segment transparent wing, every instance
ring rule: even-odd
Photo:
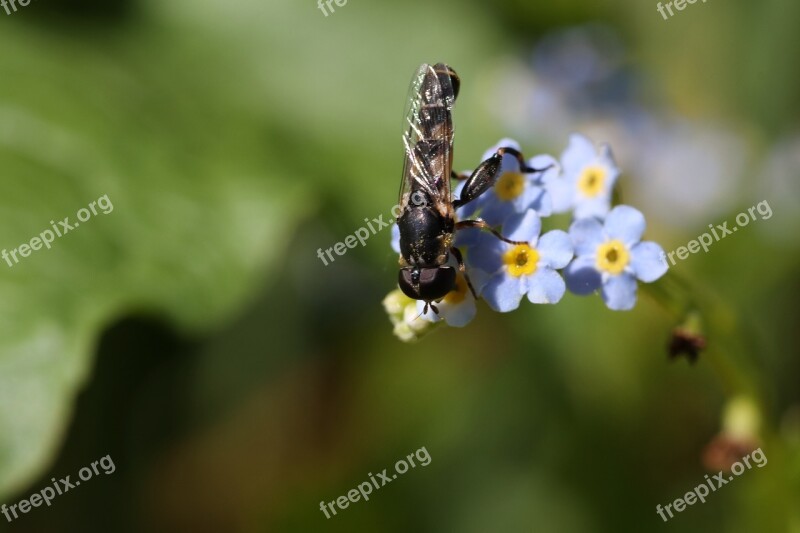
[[[456,75],[446,64],[439,63],[435,65],[423,64],[416,72],[411,82],[403,126],[404,166],[399,195],[399,203],[404,209],[413,195],[414,199],[423,199],[431,205],[450,205],[450,177],[452,162],[453,127],[451,113],[455,99],[453,79]]]

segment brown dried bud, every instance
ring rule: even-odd
[[[710,471],[721,471],[725,472],[730,471],[733,464],[752,452],[759,447],[759,442],[752,438],[740,437],[725,433],[719,433],[705,448],[703,454],[702,461],[705,468]]]
[[[670,358],[674,359],[682,355],[686,356],[690,363],[694,363],[698,358],[700,352],[706,348],[706,340],[704,336],[698,333],[694,333],[682,327],[678,327],[673,329],[672,333],[667,346],[668,353]]]

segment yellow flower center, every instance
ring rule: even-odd
[[[510,201],[522,194],[525,186],[525,178],[521,173],[515,172],[504,172],[498,179],[495,185],[495,192],[499,199],[503,201]]]
[[[503,261],[507,268],[508,273],[516,278],[524,275],[531,275],[536,271],[539,258],[539,254],[537,250],[526,244],[515,245],[515,246],[506,252],[503,257]]]
[[[624,244],[618,240],[612,240],[603,244],[598,247],[596,263],[598,269],[614,275],[621,273],[630,261],[630,255]]]
[[[457,304],[463,301],[469,289],[463,274],[459,272],[456,278],[456,287],[444,297],[443,301],[449,304]]]
[[[594,197],[602,192],[606,179],[606,170],[604,167],[596,165],[590,165],[583,169],[578,180],[578,189],[585,197]]]

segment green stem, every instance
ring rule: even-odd
[[[720,381],[724,392],[727,397],[744,394],[753,397],[762,412],[766,406],[764,391],[753,356],[756,352],[752,340],[731,309],[718,298],[701,287],[694,286],[675,272],[671,272],[656,283],[641,285],[642,289],[653,297],[675,320],[676,325],[683,326],[695,316],[699,317],[698,325],[695,329],[707,339],[707,347],[702,358],[708,363]]]

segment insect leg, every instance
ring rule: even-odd
[[[476,168],[468,179],[463,188],[459,199],[453,201],[453,207],[456,209],[472,201],[477,198],[492,186],[497,179],[502,159],[502,155],[496,153],[484,161]]]
[[[467,284],[474,298],[477,300],[478,296],[472,284],[468,274],[467,274],[465,265],[463,259],[463,257],[459,249],[451,246],[450,251],[458,262],[459,271],[463,274]]]
[[[424,307],[422,312],[417,318],[420,316],[427,314],[429,307],[436,315],[440,314],[438,309],[433,302],[425,302]]]
[[[550,169],[554,165],[549,165],[541,169],[537,169],[532,167],[527,166],[524,157],[521,152],[511,147],[504,147],[497,150],[499,154],[502,150],[502,152],[514,156],[518,161],[520,165],[521,171],[524,173],[532,173],[543,172]]]
[[[484,229],[489,231],[496,237],[504,242],[515,245],[524,244],[529,244],[524,241],[515,241],[507,239],[501,234],[495,230],[487,223],[481,219],[470,219],[456,222],[455,227],[456,230],[473,227],[474,228]]]
[[[479,165],[468,179],[461,193],[461,197],[453,202],[453,207],[456,209],[472,201],[480,196],[493,185],[498,177],[501,166],[502,158],[505,154],[513,155],[518,161],[522,172],[527,173],[543,172],[549,169],[551,166],[541,169],[537,169],[527,166],[522,153],[515,149],[510,147],[501,147],[491,156]],[[453,173],[452,178],[461,179],[460,175]]]

